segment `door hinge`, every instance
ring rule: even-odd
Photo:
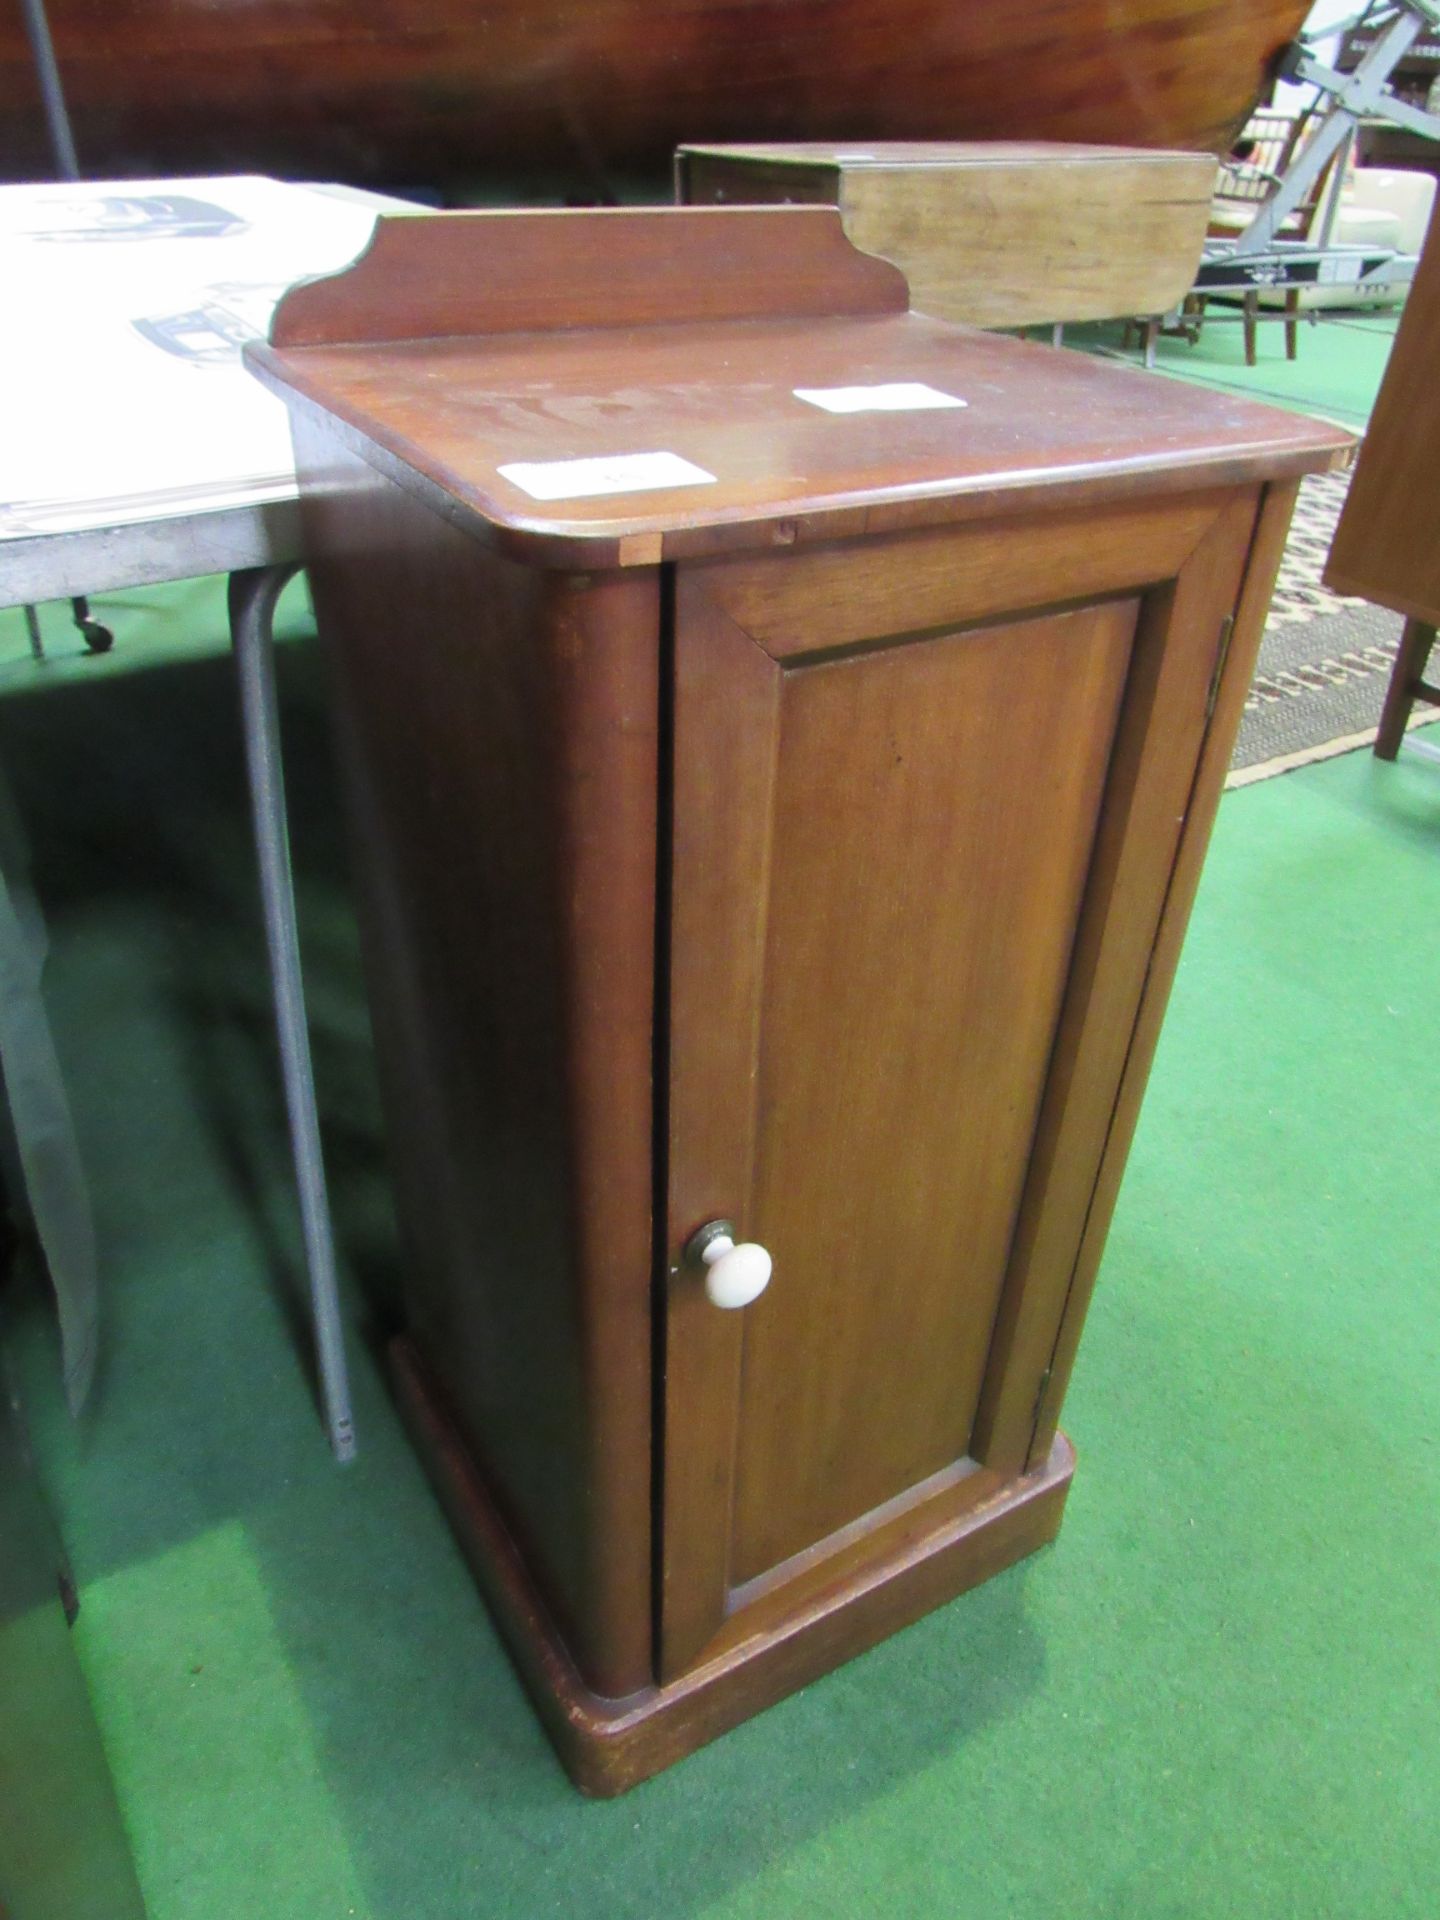
[[[1232,612],[1223,618],[1220,629],[1217,654],[1208,690],[1205,713],[1207,721],[1213,716],[1234,630],[1234,616]]]
[[[1053,1367],[1047,1367],[1040,1377],[1036,1392],[1032,1417],[1032,1421],[1038,1421],[1041,1413],[1047,1390],[1052,1379]]]

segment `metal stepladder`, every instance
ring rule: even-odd
[[[1263,253],[1274,245],[1285,220],[1302,202],[1333,159],[1352,141],[1361,118],[1381,116],[1426,138],[1440,140],[1440,115],[1413,106],[1397,97],[1386,83],[1406,52],[1426,30],[1440,27],[1440,0],[1374,0],[1357,17],[1326,30],[1327,35],[1364,26],[1380,31],[1352,74],[1340,74],[1313,56],[1304,35],[1286,51],[1278,77],[1296,84],[1315,86],[1326,100],[1315,129],[1297,155],[1278,191],[1260,208],[1250,225],[1230,247],[1235,256],[1248,257]]]
[[[1342,164],[1362,119],[1381,117],[1430,139],[1440,140],[1440,115],[1401,100],[1387,84],[1398,63],[1419,37],[1440,27],[1440,0],[1373,0],[1358,15],[1325,28],[1325,37],[1364,27],[1376,36],[1351,74],[1340,73],[1318,58],[1304,35],[1288,49],[1279,66],[1279,78],[1316,88],[1316,101],[1306,114],[1312,128],[1247,226],[1237,235],[1207,239],[1190,297],[1254,296],[1257,290],[1292,292],[1319,286],[1344,286],[1360,291],[1406,284],[1413,278],[1417,257],[1381,245],[1359,246],[1332,242],[1338,195],[1331,193],[1318,236],[1287,240],[1283,228],[1307,202],[1332,165]],[[1146,328],[1145,364],[1153,366],[1156,331],[1186,329],[1186,309],[1178,308]]]

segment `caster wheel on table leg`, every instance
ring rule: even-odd
[[[87,597],[77,596],[71,599],[71,607],[73,623],[82,636],[88,651],[95,654],[107,653],[114,645],[114,635],[110,629],[91,615]]]
[[[112,649],[114,642],[114,633],[106,626],[91,617],[77,623],[88,651],[94,654],[104,654]]]

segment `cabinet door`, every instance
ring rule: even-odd
[[[669,1679],[927,1518],[950,1518],[1022,1471],[1207,723],[1210,690],[1254,521],[1254,495],[1117,511],[1096,525],[1079,515],[680,570],[676,586],[668,1038],[667,1287],[662,1504],[661,1672]],[[722,1216],[774,1256],[770,1288],[743,1311],[714,1307],[681,1252],[696,1227]]]

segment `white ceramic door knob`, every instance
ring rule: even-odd
[[[772,1274],[772,1260],[767,1250],[758,1243],[735,1243],[730,1234],[721,1232],[707,1239],[699,1256],[705,1267],[705,1285],[708,1298],[715,1306],[726,1309],[738,1309],[750,1304],[766,1290]]]

